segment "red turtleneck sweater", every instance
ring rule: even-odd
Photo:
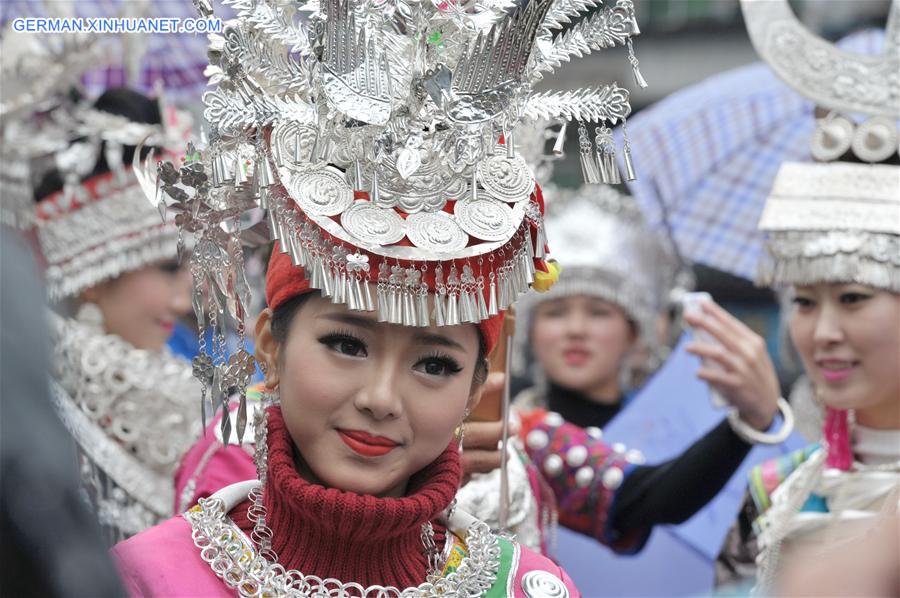
[[[268,424],[268,477],[263,496],[267,512],[266,524],[273,530],[272,547],[282,566],[310,575],[369,585],[415,586],[425,581],[427,564],[421,539],[421,525],[429,520],[433,522],[437,536],[444,535],[435,520],[449,505],[455,496],[462,474],[458,453],[452,444],[432,463],[414,475],[409,482],[407,495],[400,498],[381,498],[328,488],[303,480],[294,468],[293,443],[278,407],[270,409]],[[251,502],[245,501],[231,511],[230,516],[241,529],[249,533],[253,526],[246,515]]]

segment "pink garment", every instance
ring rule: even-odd
[[[190,524],[181,516],[177,516],[116,545],[111,552],[117,564],[128,595],[133,597],[200,598],[232,597],[237,595],[236,591],[229,589],[215,574],[207,563],[200,557],[200,551],[193,543]],[[511,595],[517,598],[529,598],[523,589],[523,577],[530,572],[545,571],[563,582],[572,598],[581,596],[573,582],[564,571],[548,559],[524,547],[520,547],[521,555],[512,582]],[[498,579],[496,584],[504,584],[507,580]]]
[[[198,503],[199,499],[209,497],[220,489],[235,483],[256,477],[257,473],[251,454],[253,444],[246,444],[242,447],[231,444],[226,448],[218,439],[216,433],[221,415],[208,426],[203,435],[184,456],[175,475],[175,501],[174,512],[177,514],[185,511]],[[236,404],[231,411],[238,409]]]

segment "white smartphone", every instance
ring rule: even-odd
[[[685,293],[682,298],[682,306],[684,314],[698,314],[702,313],[702,305],[705,303],[712,303],[713,300],[710,294],[706,292],[692,292],[690,293]],[[694,329],[685,323],[685,325],[690,331],[694,339],[704,343],[708,343],[717,345],[721,345],[718,340],[706,331],[701,329]],[[710,387],[710,400],[713,405],[718,408],[723,408],[729,406],[726,400],[714,389]],[[703,366],[712,369],[721,369],[721,366],[716,362],[706,359],[702,359]]]

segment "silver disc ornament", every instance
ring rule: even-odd
[[[341,223],[344,229],[358,239],[364,242],[381,245],[389,245],[399,241],[406,235],[406,227],[402,218],[392,209],[381,208],[366,200],[358,200],[341,215]]]
[[[503,202],[488,198],[483,198],[474,200],[464,200],[456,202],[454,209],[454,213],[459,224],[465,232],[474,237],[486,241],[504,241],[509,239],[515,231],[512,219],[511,209]]]
[[[353,202],[353,191],[346,181],[343,173],[336,169],[327,167],[300,174],[291,178],[288,185],[289,193],[302,210],[310,214],[325,216],[334,216],[343,212],[350,207]]]
[[[506,202],[516,203],[528,199],[534,190],[535,182],[530,169],[524,159],[517,155],[509,159],[504,152],[498,154],[480,162],[477,167],[477,175],[482,187],[496,198]]]
[[[415,246],[429,251],[446,252],[459,251],[467,246],[469,238],[466,233],[448,213],[440,211],[438,212],[421,212],[409,215],[406,220],[407,236]]]

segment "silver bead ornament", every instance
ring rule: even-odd
[[[601,480],[602,484],[608,489],[613,490],[617,490],[624,480],[624,475],[621,469],[614,467],[609,467],[602,475]]]
[[[544,449],[549,443],[549,436],[544,430],[531,430],[526,437],[526,444],[528,448],[535,451]]]
[[[585,431],[592,439],[597,440],[601,440],[603,437],[603,433],[601,429],[597,427],[592,426],[586,428]]]
[[[549,455],[544,460],[543,465],[543,469],[549,476],[557,476],[562,472],[564,465],[563,458],[554,453]]]
[[[569,449],[566,454],[566,463],[571,467],[576,468],[582,466],[588,458],[588,451],[586,447],[582,445],[576,445]]]
[[[575,476],[575,483],[578,488],[584,488],[590,485],[594,478],[594,469],[588,466],[584,466],[577,470]]]
[[[547,425],[555,427],[561,426],[564,422],[563,417],[559,413],[555,412],[550,412],[545,416],[544,421]]]
[[[622,443],[620,442],[616,442],[611,447],[614,452],[619,454],[623,454],[627,451],[627,447]]]

